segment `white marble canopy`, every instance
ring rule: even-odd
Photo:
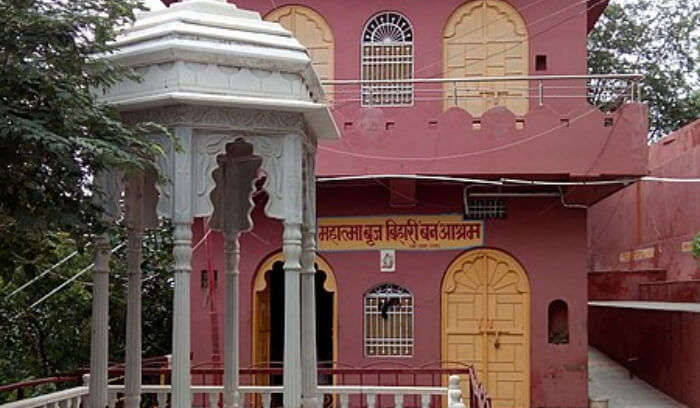
[[[318,75],[314,72],[308,52],[291,34],[277,23],[263,21],[257,12],[238,9],[235,5],[217,0],[184,0],[162,10],[140,14],[133,26],[126,28],[115,43],[116,51],[104,57],[135,70],[142,81],[123,81],[102,92],[99,99],[117,107],[126,122],[155,122],[173,129],[188,129],[179,133],[192,161],[192,212],[195,217],[209,216],[214,209],[209,196],[214,187],[212,173],[216,166],[216,156],[223,153],[226,144],[241,137],[253,145],[255,154],[263,158],[262,168],[267,175],[266,190],[270,197],[266,210],[268,216],[280,219],[288,218],[282,198],[285,194],[282,157],[284,148],[314,153],[317,139],[339,139],[339,133],[328,107],[322,102],[324,96]],[[157,186],[160,194],[158,209],[160,215],[173,216],[173,184]],[[159,163],[162,174],[174,182],[174,162],[183,159],[165,143],[167,154]]]
[[[100,57],[134,69],[142,81],[126,80],[100,92],[100,100],[116,107],[126,123],[154,122],[170,129],[179,148],[165,135],[153,135],[166,153],[157,163],[162,178],[157,179],[147,172],[134,172],[123,180],[126,188],[129,288],[127,314],[125,408],[138,408],[140,403],[141,368],[141,234],[144,227],[155,225],[156,213],[172,219],[174,227],[174,283],[172,377],[172,407],[191,408],[190,349],[190,278],[192,255],[192,224],[195,217],[209,217],[209,227],[223,232],[226,264],[226,293],[224,375],[224,408],[238,408],[238,295],[239,235],[252,227],[250,213],[253,203],[250,196],[256,179],[264,174],[267,196],[266,215],[284,222],[283,247],[285,258],[284,407],[317,407],[314,279],[316,250],[315,175],[315,156],[318,139],[340,137],[328,107],[323,103],[323,91],[306,49],[279,24],[263,21],[258,13],[239,9],[221,0],[185,0],[164,10],[145,13],[115,41],[116,52]],[[104,407],[107,400],[108,277],[109,255],[106,236],[102,236],[96,244],[90,386],[90,407]],[[105,215],[115,218],[123,186],[120,175],[112,172],[98,176],[104,196]]]

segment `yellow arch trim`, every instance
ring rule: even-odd
[[[309,7],[297,5],[287,5],[274,9],[263,18],[267,21],[273,21],[282,24],[281,21],[284,17],[290,17],[290,26],[282,25],[294,34],[301,43],[313,53],[318,48],[327,48],[327,60],[321,61],[312,61],[314,65],[327,64],[328,68],[327,77],[320,78],[330,80],[334,78],[334,56],[335,44],[333,31],[323,16]],[[313,44],[309,43],[310,39],[298,31],[297,20],[297,16],[302,16],[312,23],[322,34],[320,38],[314,37],[313,41],[319,41],[323,44]]]
[[[284,254],[280,251],[269,256],[261,263],[256,272],[253,287],[253,292],[261,292],[267,288],[267,282],[265,278],[265,272],[272,269],[276,262],[284,262]],[[335,275],[332,268],[325,259],[318,255],[315,262],[322,271],[326,272],[326,280],[324,283],[324,289],[328,292],[337,293],[337,285]]]
[[[261,263],[256,272],[253,283],[252,298],[252,325],[251,329],[252,335],[252,356],[251,360],[254,366],[262,362],[256,360],[256,356],[260,354],[256,352],[257,348],[262,347],[269,347],[269,345],[262,344],[262,341],[258,341],[259,336],[257,332],[258,323],[261,318],[258,302],[258,294],[268,288],[265,275],[268,270],[271,270],[276,262],[284,262],[284,254],[280,251],[269,256]],[[333,358],[334,366],[338,356],[338,294],[336,277],[332,267],[323,257],[317,255],[315,262],[320,270],[325,271],[326,278],[324,285],[324,290],[334,293],[333,300]]]
[[[530,373],[531,369],[531,287],[528,275],[521,263],[513,256],[501,250],[484,248],[469,250],[456,257],[449,265],[444,275],[441,287],[441,357],[443,361],[449,361],[447,338],[447,321],[448,295],[456,290],[455,275],[463,270],[464,266],[479,258],[487,256],[495,260],[499,263],[503,262],[509,266],[509,271],[515,272],[518,276],[517,292],[521,293],[523,297],[523,330],[525,355],[523,379],[525,383],[523,399],[526,405],[530,405],[531,385]],[[479,373],[479,380],[487,386],[488,373]],[[488,319],[488,314],[483,317]]]

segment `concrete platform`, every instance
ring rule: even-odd
[[[621,308],[636,309],[658,311],[689,312],[687,313],[700,313],[700,303],[674,302],[663,302],[641,301],[591,301],[587,303],[590,306],[604,307]]]
[[[628,370],[615,362],[596,349],[589,348],[588,360],[589,378],[589,398],[594,399],[606,396],[609,400],[609,408],[689,408],[657,390],[644,381],[637,378],[630,379]]]

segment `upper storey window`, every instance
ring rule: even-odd
[[[382,81],[362,83],[362,106],[409,106],[413,104],[413,85],[409,83],[391,82],[395,80],[407,80],[413,78],[413,27],[406,17],[396,12],[382,12],[371,18],[364,27],[362,39],[362,81]]]
[[[307,48],[312,60],[312,64],[322,80],[329,80],[334,78],[334,37],[331,28],[323,17],[315,11],[307,7],[301,6],[283,6],[272,11],[264,18],[268,21],[272,21],[277,22],[292,33],[298,40],[303,45]]]
[[[449,78],[476,77],[523,76],[529,74],[528,61],[528,37],[527,26],[517,10],[502,0],[476,0],[465,4],[456,9],[447,22],[443,31],[443,62],[444,76]],[[454,83],[445,83],[445,109],[455,106],[463,108],[475,117],[479,117],[487,110],[495,106],[504,106],[517,115],[524,115],[528,110],[528,81],[484,82],[457,83],[456,89]]]

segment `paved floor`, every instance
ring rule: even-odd
[[[687,408],[665,394],[657,390],[645,382],[637,378],[630,379],[628,371],[596,349],[590,348],[588,361],[589,375],[589,398],[604,397],[609,398],[609,408]]]

